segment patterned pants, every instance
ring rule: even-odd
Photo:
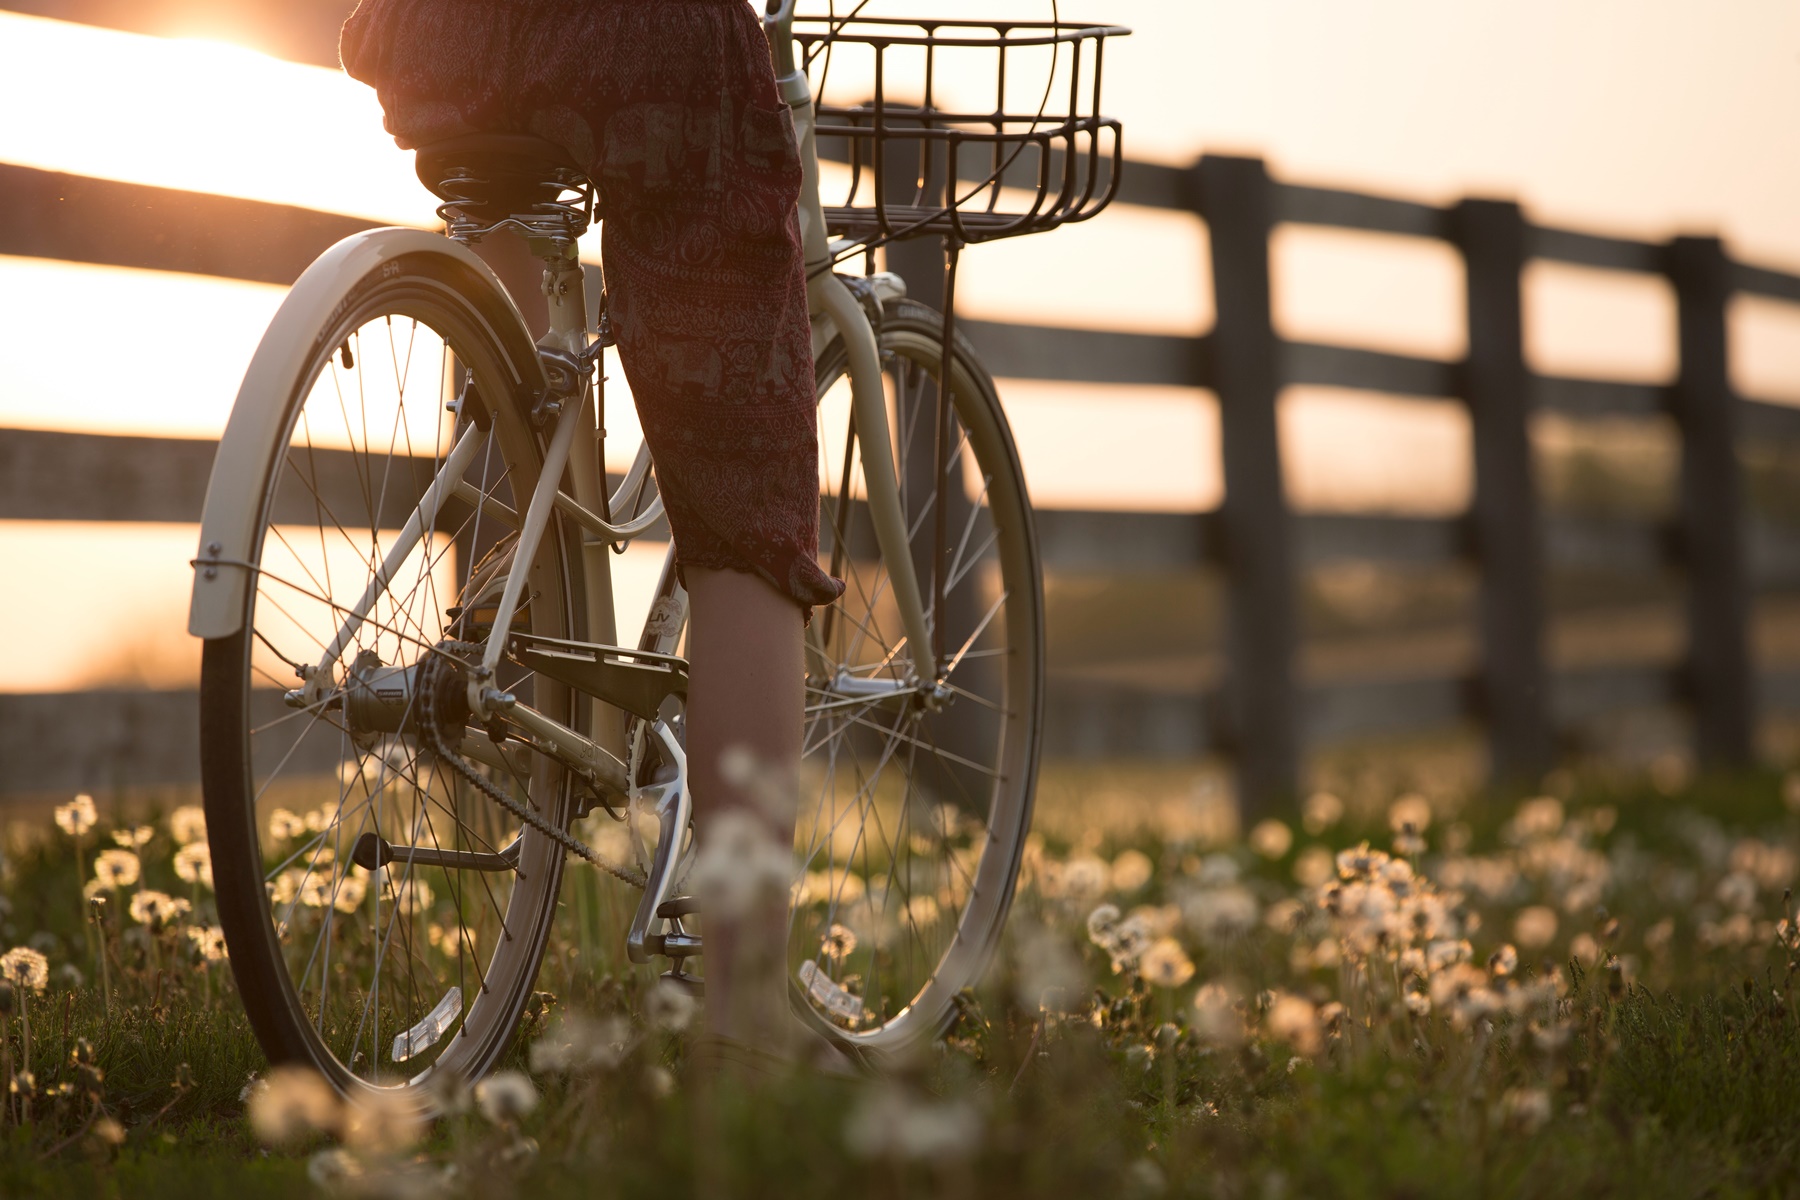
[[[403,149],[472,132],[526,132],[557,142],[585,165],[601,194],[604,273],[621,357],[653,456],[681,565],[754,571],[805,608],[835,600],[844,587],[817,565],[819,495],[814,385],[804,269],[795,208],[802,172],[788,111],[777,93],[761,25],[745,0],[363,0],[343,28],[340,50],[346,72],[377,89],[389,130]]]

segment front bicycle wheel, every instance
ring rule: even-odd
[[[803,867],[791,908],[789,957],[802,1013],[830,1036],[878,1053],[900,1052],[939,1036],[952,1016],[957,992],[977,981],[991,959],[1010,905],[1032,805],[1040,746],[1044,644],[1042,578],[1031,511],[1017,451],[991,379],[964,341],[955,343],[943,473],[938,474],[938,380],[944,363],[941,316],[921,304],[891,304],[879,330],[890,421],[915,568],[928,610],[940,678],[920,680],[870,524],[844,348],[836,343],[820,360],[821,561],[848,586],[840,602],[816,612],[808,633],[805,741],[796,843]]]
[[[311,1064],[348,1096],[369,1087],[406,1089],[429,1109],[428,1078],[483,1075],[508,1046],[534,982],[554,912],[564,854],[438,758],[425,734],[428,719],[494,784],[562,828],[574,805],[570,773],[517,742],[465,727],[450,703],[485,609],[511,571],[529,571],[528,602],[514,628],[558,638],[583,637],[581,583],[570,532],[554,521],[532,562],[513,561],[514,529],[540,473],[544,440],[525,417],[523,396],[542,376],[517,313],[482,272],[447,252],[418,251],[388,258],[320,303],[288,301],[264,337],[268,352],[310,346],[278,385],[238,403],[281,406],[281,432],[268,462],[219,464],[213,488],[261,518],[250,562],[217,568],[250,572],[241,631],[206,641],[201,692],[203,778],[219,910],[235,977],[254,1028],[272,1061]],[[573,724],[574,700],[566,686],[513,669],[495,682],[550,716]]]

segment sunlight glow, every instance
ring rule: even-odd
[[[430,224],[435,202],[413,177],[410,153],[399,150],[385,132],[374,92],[337,71],[289,63],[244,48],[203,40],[158,38],[0,12],[0,110],[12,115],[0,127],[0,161],[81,175],[281,203],[411,224]]]

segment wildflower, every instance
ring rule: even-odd
[[[80,838],[90,831],[97,822],[97,813],[92,796],[82,792],[67,804],[57,806],[54,813],[56,825],[71,837]]]
[[[473,1093],[477,1108],[489,1122],[498,1125],[509,1125],[523,1118],[534,1110],[539,1100],[537,1090],[528,1077],[518,1071],[507,1070],[496,1073],[476,1084]]]
[[[1153,941],[1146,923],[1139,917],[1127,917],[1112,929],[1110,939],[1101,945],[1111,956],[1113,973],[1134,970],[1140,958],[1150,946]]]
[[[246,1087],[249,1119],[259,1139],[268,1144],[283,1145],[317,1132],[329,1132],[337,1127],[341,1113],[340,1099],[322,1076],[312,1069],[290,1065],[277,1067],[265,1079],[253,1081]]]
[[[1551,1114],[1551,1100],[1547,1090],[1540,1088],[1515,1088],[1507,1091],[1502,1098],[1500,1108],[1501,1118],[1506,1125],[1528,1135],[1533,1134],[1549,1121]]]
[[[1306,830],[1316,836],[1331,828],[1343,817],[1345,809],[1343,802],[1334,794],[1322,791],[1311,794],[1304,803],[1302,817]]]
[[[368,877],[366,871],[359,866],[336,880],[336,891],[332,902],[335,909],[342,913],[355,913],[367,893]]]
[[[1291,829],[1284,822],[1271,818],[1262,821],[1252,828],[1248,837],[1248,842],[1252,850],[1262,857],[1273,860],[1283,858],[1292,846],[1293,836]]]
[[[1034,926],[1020,932],[1017,941],[1017,969],[1015,992],[1020,1005],[1028,1010],[1068,1011],[1079,998],[1088,982],[1088,977],[1063,938],[1041,926]],[[1118,910],[1112,909],[1115,920]]]
[[[378,1152],[390,1152],[411,1146],[425,1132],[424,1114],[413,1099],[395,1090],[371,1089],[361,1092],[355,1102],[344,1106],[341,1135],[348,1146]]]
[[[1086,924],[1089,938],[1095,944],[1105,948],[1111,944],[1115,929],[1122,915],[1118,907],[1111,904],[1098,905],[1089,915]]]
[[[1301,852],[1296,859],[1293,868],[1293,878],[1305,888],[1318,888],[1329,882],[1335,876],[1335,867],[1332,853],[1323,847],[1313,846]]]
[[[940,909],[934,897],[926,895],[914,897],[907,902],[905,910],[909,922],[915,929],[934,924],[939,919]]]
[[[1556,912],[1548,906],[1531,906],[1521,911],[1514,920],[1513,935],[1515,941],[1528,950],[1540,949],[1550,944],[1556,937],[1559,921]]]
[[[157,890],[145,889],[135,894],[130,902],[128,911],[136,922],[156,928],[160,928],[188,911],[192,905],[185,899],[175,898]]]
[[[49,973],[48,962],[44,954],[28,947],[16,947],[0,957],[0,977],[11,982],[17,987],[42,994],[47,986]]]
[[[673,1093],[675,1086],[675,1079],[673,1073],[659,1063],[651,1063],[645,1069],[643,1075],[643,1083],[646,1091],[656,1099],[665,1099]]]
[[[137,855],[127,850],[110,849],[101,852],[96,858],[94,865],[95,880],[103,889],[113,890],[135,884],[141,875],[141,863]]]
[[[1562,829],[1565,818],[1564,809],[1560,800],[1553,796],[1541,796],[1524,801],[1506,827],[1506,835],[1509,840],[1520,843],[1534,839],[1552,837]]]
[[[1194,1011],[1193,1029],[1202,1040],[1217,1044],[1234,1044],[1242,1040],[1244,1035],[1244,1021],[1236,1006],[1235,997],[1220,983],[1209,983],[1198,989],[1193,1002]]]
[[[153,826],[144,825],[127,830],[114,830],[111,836],[117,845],[128,850],[140,849],[150,841],[154,834]]]
[[[306,832],[306,823],[301,817],[284,808],[276,808],[270,816],[269,833],[272,841],[283,842],[299,836]]]
[[[1757,889],[1755,880],[1747,874],[1735,871],[1723,877],[1717,886],[1715,894],[1720,903],[1729,908],[1744,912],[1752,910],[1756,904]]]
[[[1138,964],[1139,975],[1147,982],[1164,988],[1177,988],[1188,982],[1195,973],[1194,965],[1178,942],[1172,938],[1165,937],[1156,941],[1142,955]]]
[[[622,1062],[631,1049],[631,1031],[629,1023],[623,1017],[613,1016],[597,1020],[572,1013],[561,1014],[540,1039],[530,1047],[529,1060],[532,1071],[576,1074],[597,1070],[611,1070]],[[486,1114],[487,1106],[478,1087],[476,1098]],[[489,1114],[490,1120],[500,1124],[500,1119]]]
[[[728,918],[745,915],[754,907],[790,893],[795,872],[791,847],[781,845],[771,836],[765,823],[753,814],[738,809],[721,814],[713,820],[689,880],[693,888],[703,899],[705,912]]]
[[[1335,860],[1340,878],[1346,881],[1365,881],[1376,876],[1390,858],[1385,852],[1371,849],[1366,841],[1357,847],[1339,852]]]
[[[1488,969],[1490,974],[1497,979],[1512,975],[1517,970],[1519,958],[1516,950],[1511,944],[1504,944],[1488,958]]]
[[[844,1139],[851,1152],[863,1158],[883,1158],[939,1164],[968,1157],[982,1144],[983,1122],[979,1110],[967,1099],[940,1102],[914,1096],[895,1083],[868,1089],[846,1123]]]
[[[204,809],[196,805],[186,805],[175,808],[169,815],[170,834],[179,845],[186,846],[196,843],[204,843],[206,839],[206,825]]]
[[[404,915],[411,916],[431,908],[435,899],[434,891],[425,880],[415,878],[406,880],[397,888],[393,889],[393,902]]]
[[[647,995],[645,1003],[645,1017],[653,1026],[674,1033],[680,1033],[688,1027],[697,1012],[698,1004],[692,995],[678,984],[659,982]]]
[[[1082,854],[1074,857],[1062,865],[1059,875],[1058,893],[1077,903],[1089,902],[1105,893],[1111,882],[1111,867],[1106,862],[1091,854]]]
[[[174,869],[178,877],[185,882],[202,884],[211,891],[213,887],[212,867],[209,846],[205,841],[194,841],[182,846],[174,856]]]
[[[1111,888],[1116,892],[1127,895],[1140,891],[1150,880],[1154,873],[1154,865],[1149,857],[1142,852],[1134,849],[1126,849],[1114,859],[1110,869]]]
[[[115,1119],[109,1116],[102,1116],[94,1122],[91,1128],[93,1136],[102,1144],[115,1147],[121,1145],[126,1139],[126,1132],[121,1124]]]
[[[1397,798],[1390,806],[1388,812],[1389,828],[1396,833],[1421,833],[1430,826],[1433,814],[1430,803],[1425,796],[1417,793],[1408,793]]]
[[[362,1178],[364,1173],[362,1163],[346,1149],[334,1147],[317,1152],[308,1159],[307,1176],[316,1187],[328,1194],[335,1194],[347,1191]]]
[[[846,958],[855,951],[858,941],[855,932],[842,924],[833,923],[821,942],[821,953],[827,958],[840,961]]]
[[[1321,1047],[1321,1036],[1315,1006],[1299,996],[1284,993],[1276,996],[1270,1005],[1264,1020],[1265,1028],[1272,1037],[1287,1042],[1303,1055],[1317,1054]]]
[[[199,956],[205,961],[210,962],[220,961],[228,957],[222,928],[216,926],[204,927],[190,924],[185,932],[188,939]]]
[[[1195,935],[1209,944],[1226,943],[1246,935],[1256,927],[1261,915],[1260,907],[1253,893],[1241,885],[1233,884],[1223,887],[1194,890],[1181,899],[1181,909],[1184,920]]]
[[[1645,931],[1644,942],[1646,949],[1655,954],[1660,953],[1667,948],[1673,936],[1675,924],[1673,918],[1664,918]],[[1784,920],[1782,924],[1786,925],[1788,922]]]

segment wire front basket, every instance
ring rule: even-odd
[[[855,245],[870,246],[916,236],[937,235],[960,245],[1037,232],[1093,217],[1110,202],[1118,186],[1122,151],[1119,122],[1099,115],[1105,39],[1128,34],[1127,28],[1064,22],[918,21],[894,18],[798,17],[793,32],[817,102],[818,153],[825,171],[821,182],[828,232]]]

